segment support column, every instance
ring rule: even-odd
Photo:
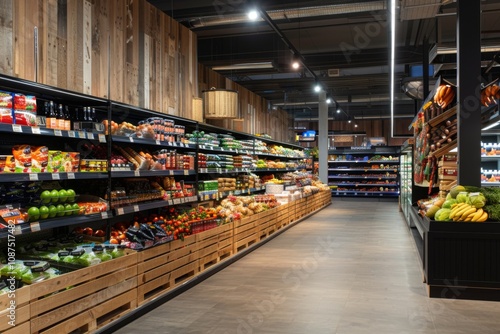
[[[323,183],[328,184],[328,105],[326,101],[326,92],[322,90],[319,94],[318,123],[318,139],[319,161],[318,160],[319,168],[319,178]]]
[[[481,132],[481,107],[480,102],[481,74],[480,11],[480,0],[457,0],[457,62],[458,108],[457,112],[458,118],[458,183],[465,185],[480,186],[480,174],[481,156],[480,152]]]

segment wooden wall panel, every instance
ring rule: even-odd
[[[0,7],[0,36],[5,36],[5,38],[2,38],[2,46],[0,49],[0,72],[9,75],[13,76],[13,68],[14,56],[13,49],[14,51],[13,36],[14,36],[13,29],[13,0],[5,0]]]

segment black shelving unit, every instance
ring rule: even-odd
[[[364,148],[340,148],[333,150],[329,150],[328,173],[329,184],[332,188],[332,196],[339,197],[363,197],[392,198],[399,197],[400,193],[400,180],[399,176],[400,158],[400,147],[385,147]]]

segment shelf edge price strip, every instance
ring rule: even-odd
[[[22,133],[23,131],[22,126],[20,125],[13,124],[12,126],[12,130],[13,132]]]
[[[31,225],[30,226],[31,232],[37,232],[41,230],[40,225],[40,223],[38,222],[33,222],[29,224]]]

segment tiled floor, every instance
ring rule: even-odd
[[[285,334],[346,334],[369,333],[397,334],[430,333],[441,334],[500,333],[500,304],[493,302],[429,299],[426,294],[417,253],[411,237],[395,202],[375,202],[335,199],[332,205],[294,227],[207,280],[128,325],[117,332],[122,334],[151,333],[177,333],[249,334],[254,333]]]

